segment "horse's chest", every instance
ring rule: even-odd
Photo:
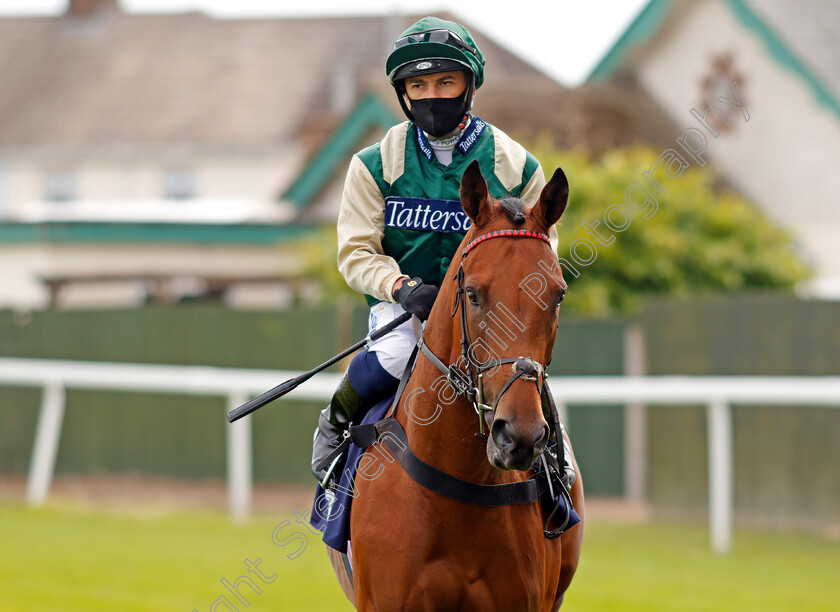
[[[551,547],[546,547],[537,506],[508,506],[497,508],[480,508],[451,501],[414,485],[402,470],[385,470],[381,478],[365,484],[354,503],[353,518],[357,521],[358,553],[359,571],[363,574],[376,603],[375,610],[480,610],[484,612],[539,611],[545,609],[554,592],[547,586],[552,583],[556,586],[560,558],[554,559]],[[375,497],[388,499],[391,511],[383,512],[383,506],[365,503]],[[402,602],[398,608],[390,608],[386,602]]]
[[[539,610],[545,593],[547,560],[542,542],[521,533],[503,529],[494,532],[491,525],[483,528],[466,526],[462,531],[451,532],[444,538],[437,538],[434,547],[422,547],[426,554],[416,558],[412,568],[416,588],[437,599],[435,609],[453,609],[445,606],[457,602],[457,609],[473,609],[485,611]]]
[[[416,575],[411,589],[414,600],[430,604],[429,610],[481,610],[485,612],[537,611],[542,609],[545,592],[543,570],[526,564],[511,564],[509,559],[507,565],[487,563],[469,565],[453,562],[425,565]]]

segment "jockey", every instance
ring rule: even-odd
[[[424,321],[428,317],[449,264],[470,223],[459,202],[459,190],[462,173],[473,160],[478,160],[492,198],[520,197],[529,208],[536,202],[546,182],[539,161],[506,134],[471,113],[475,93],[483,84],[485,60],[468,30],[460,24],[427,16],[410,27],[397,39],[386,62],[386,72],[408,121],[391,128],[381,141],[353,155],[346,178],[338,220],[338,268],[349,285],[365,296],[370,309],[369,323],[370,333],[408,311]],[[343,440],[350,423],[359,423],[369,408],[379,401],[394,394],[416,342],[410,321],[374,342],[353,358],[328,407],[321,412],[313,443],[312,472],[326,489],[333,475],[323,463]],[[557,233],[552,226],[551,239],[556,251]],[[569,483],[574,479],[574,470],[568,462]]]

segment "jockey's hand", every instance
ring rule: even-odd
[[[425,284],[418,276],[409,280],[404,280],[399,288],[394,293],[394,297],[405,310],[417,316],[421,321],[425,321],[429,315],[439,290],[438,286]]]

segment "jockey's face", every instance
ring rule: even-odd
[[[406,78],[405,83],[406,92],[409,100],[416,100],[430,98],[454,98],[460,96],[465,90],[467,86],[467,79],[465,71],[460,70],[415,76]]]

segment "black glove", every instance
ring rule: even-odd
[[[421,321],[425,321],[429,315],[439,290],[437,286],[424,284],[418,276],[409,280],[404,280],[401,287],[394,292],[394,297],[405,310],[417,316]]]

